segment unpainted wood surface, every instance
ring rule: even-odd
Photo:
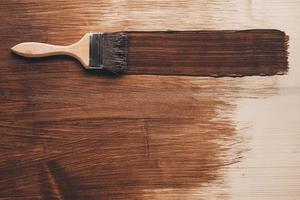
[[[214,0],[210,1],[172,1],[168,0],[156,1],[119,0],[115,1],[79,0],[72,1],[62,0],[11,0],[0,2],[0,138],[0,199],[173,199],[297,199],[300,195],[300,114],[299,61],[300,31],[298,24],[300,2],[292,0],[284,1],[267,0],[263,1]],[[287,75],[267,77],[219,78],[161,76],[125,76],[118,78],[89,73],[82,69],[77,61],[66,57],[39,59],[24,59],[11,53],[10,48],[20,42],[33,41],[64,45],[78,41],[86,32],[103,31],[227,29],[246,29],[251,28],[275,28],[285,31],[290,37],[289,71]]]

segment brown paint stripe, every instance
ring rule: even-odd
[[[259,75],[265,75],[286,74],[288,67],[288,56],[287,49],[288,37],[283,31],[268,29],[259,29],[255,30],[233,31],[174,31],[132,32],[128,32],[129,38],[128,67],[127,74],[152,74],[175,75],[190,75],[213,76],[236,76]]]

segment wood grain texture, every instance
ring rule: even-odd
[[[240,1],[236,0],[192,1],[141,1],[133,0],[117,1],[77,0],[73,1],[61,0],[12,0],[0,2],[0,138],[0,199],[198,199],[297,199],[300,195],[300,174],[299,79],[299,60],[300,32],[298,24],[300,2],[292,0],[284,1]],[[290,37],[289,73],[283,76],[230,78],[211,78],[164,76],[141,76],[129,75],[118,78],[85,72],[77,61],[64,57],[30,60],[13,55],[9,48],[22,41],[34,41],[63,45],[77,42],[86,32],[103,31],[177,30],[246,29],[250,28],[275,28],[285,31]]]

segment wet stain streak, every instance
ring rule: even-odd
[[[266,75],[285,74],[288,68],[287,53],[287,46],[288,38],[283,31],[275,30],[268,30],[259,29],[255,30],[233,31],[179,31],[157,32],[129,32],[128,73],[139,74],[191,75],[204,76],[236,76],[259,75]]]

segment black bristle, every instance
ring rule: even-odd
[[[119,32],[115,33],[96,33],[91,35],[90,42],[90,69],[98,69],[103,70],[110,71],[117,74],[125,72],[127,67],[128,40],[127,36],[125,32]]]

